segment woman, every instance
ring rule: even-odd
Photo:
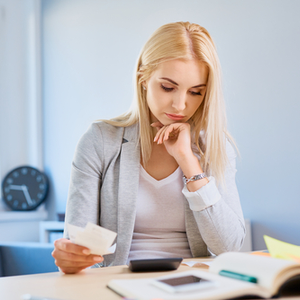
[[[201,26],[183,21],[164,25],[155,31],[143,48],[137,64],[136,77],[136,103],[129,112],[115,119],[96,122],[92,125],[80,140],[74,157],[66,216],[66,223],[84,227],[88,221],[117,232],[117,247],[115,253],[104,257],[90,254],[89,249],[72,243],[66,238],[56,241],[53,256],[58,267],[65,273],[75,273],[96,263],[106,266],[126,264],[131,259],[161,257],[202,257],[212,253],[217,255],[223,252],[240,250],[245,234],[244,221],[235,180],[235,152],[232,146],[232,140],[226,130],[226,121],[221,90],[220,68],[214,44],[208,32]],[[67,229],[64,237],[68,237]]]

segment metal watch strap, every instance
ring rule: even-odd
[[[185,184],[186,184],[190,182],[200,180],[207,177],[205,173],[200,173],[202,174],[198,174],[193,176],[188,179],[187,178],[184,174],[183,178]]]

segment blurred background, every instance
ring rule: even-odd
[[[30,165],[44,171],[50,179],[50,189],[46,202],[31,212],[13,212],[0,200],[0,241],[38,241],[41,237],[41,222],[58,220],[58,213],[65,213],[72,158],[78,140],[94,120],[113,117],[127,111],[133,98],[133,72],[140,50],[153,31],[165,23],[177,21],[190,21],[204,26],[211,34],[216,44],[223,71],[223,85],[227,111],[229,130],[235,139],[241,154],[237,161],[237,183],[245,218],[251,221],[253,250],[265,249],[264,234],[292,243],[300,245],[300,186],[299,182],[300,118],[299,84],[300,80],[300,2],[296,0],[188,0],[184,1],[170,0],[110,0],[0,0],[0,169],[1,181],[10,170],[22,165]],[[53,225],[52,230],[61,231]]]

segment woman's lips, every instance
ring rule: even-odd
[[[185,116],[173,114],[170,114],[166,113],[166,116],[171,119],[177,121],[178,121],[182,120]]]

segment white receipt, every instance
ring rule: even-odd
[[[196,261],[187,261],[189,262],[184,262],[181,264],[186,265],[190,267],[198,267],[202,265],[204,265],[211,266],[209,265],[213,262],[211,261],[206,261],[202,262]]]
[[[68,231],[71,242],[89,248],[92,254],[100,255],[104,255],[114,253],[116,248],[116,244],[112,245],[112,244],[115,239],[117,235],[116,233],[112,231],[89,222],[84,229],[82,228],[71,224],[67,224]]]

